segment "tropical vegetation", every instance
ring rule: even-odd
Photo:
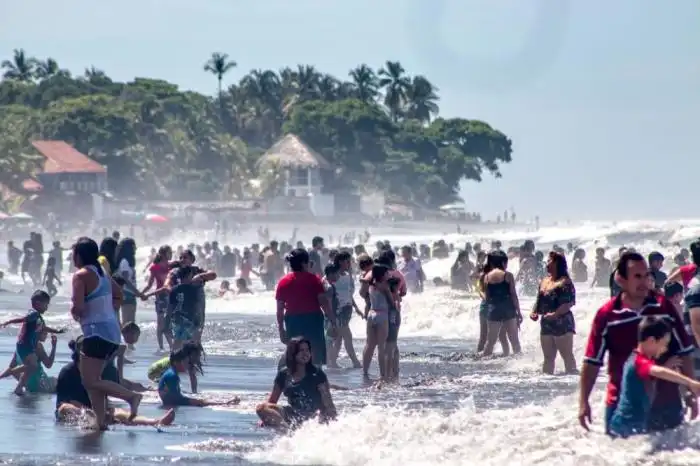
[[[439,89],[424,76],[408,74],[399,62],[388,61],[376,70],[364,63],[354,68],[343,79],[321,72],[312,65],[252,70],[231,86],[228,78],[239,67],[227,54],[215,53],[203,64],[202,72],[210,73],[219,88],[215,97],[180,89],[176,84],[160,79],[137,77],[129,82],[117,82],[96,66],[89,66],[79,77],[60,67],[55,58],[37,59],[18,49],[12,57],[1,63],[3,77],[0,86],[0,182],[13,187],[37,169],[38,157],[31,155],[30,141],[38,139],[65,140],[108,168],[110,190],[119,195],[169,199],[229,199],[250,196],[250,180],[264,175],[256,162],[264,151],[286,133],[294,133],[337,168],[324,174],[326,189],[337,191],[379,189],[404,200],[431,207],[455,200],[461,179],[480,181],[484,173],[500,177],[500,165],[511,161],[511,142],[504,134],[479,120],[439,117]]]

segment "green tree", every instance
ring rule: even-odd
[[[228,54],[226,54],[215,52],[205,64],[203,69],[215,75],[217,79],[219,97],[222,93],[222,81],[224,76],[231,70],[237,66],[237,63],[229,58]]]
[[[397,121],[403,116],[404,106],[406,102],[408,89],[410,88],[411,83],[410,79],[406,76],[404,67],[398,62],[387,61],[384,67],[379,70],[379,87],[385,91],[384,104],[389,111],[393,121]]]
[[[27,56],[23,49],[15,49],[13,52],[13,56],[12,60],[3,60],[0,66],[4,71],[4,77],[8,79],[15,79],[21,81],[30,81],[35,77],[36,59]]]
[[[414,119],[423,122],[428,122],[439,113],[437,89],[432,83],[422,76],[414,76],[405,94],[406,102],[404,113],[405,118],[410,119]]]
[[[281,170],[257,166],[258,157],[285,133],[294,133],[328,160],[333,168],[322,172],[325,188],[330,191],[383,190],[391,197],[433,207],[455,200],[462,180],[480,181],[485,175],[501,176],[500,166],[511,161],[512,143],[505,135],[484,122],[462,118],[438,118],[438,88],[424,76],[407,74],[399,62],[387,62],[377,75],[366,63],[353,68],[345,81],[309,65],[253,70],[224,90],[222,78],[234,65],[225,54],[214,54],[205,67],[215,75],[219,84],[218,98],[182,90],[167,80],[139,77],[127,82],[114,81],[103,71],[91,65],[79,78],[62,71],[53,58],[39,63],[18,49],[12,59],[2,63],[6,78],[0,83],[0,183],[17,186],[37,169],[39,163],[30,144],[34,139],[61,139],[108,167],[110,188],[116,195],[185,200],[241,198],[254,191],[271,196],[280,190]]]
[[[365,64],[362,64],[350,71],[349,74],[352,80],[351,85],[354,97],[365,103],[373,102],[377,99],[379,82],[375,73],[370,67]]]

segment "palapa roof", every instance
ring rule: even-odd
[[[106,173],[105,167],[86,156],[64,141],[33,141],[32,145],[39,153],[45,157],[45,162],[43,172],[48,174],[63,173]]]
[[[265,152],[258,162],[258,165],[269,164],[275,164],[282,167],[301,168],[316,168],[329,169],[332,167],[325,158],[305,144],[298,136],[290,133],[284,136]]]

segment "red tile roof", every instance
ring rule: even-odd
[[[22,182],[22,188],[27,191],[34,192],[38,192],[42,190],[43,190],[43,185],[37,181],[32,179],[27,179]]]
[[[76,150],[75,148],[63,141],[35,141],[31,143],[37,151],[43,155],[46,159],[43,172],[46,173],[106,173],[105,167],[99,164],[85,155]]]

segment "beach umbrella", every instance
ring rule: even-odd
[[[147,221],[155,223],[164,223],[168,221],[169,220],[165,217],[161,215],[157,214],[149,214],[145,216],[146,221]]]

